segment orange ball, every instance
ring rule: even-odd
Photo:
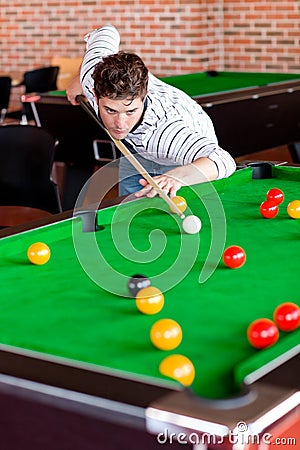
[[[187,206],[186,200],[183,197],[179,196],[175,196],[171,198],[171,200],[177,207],[182,213],[186,210]],[[170,210],[175,213],[175,210],[170,207]]]
[[[167,357],[159,364],[159,369],[162,374],[175,380],[186,386],[191,385],[195,377],[195,369],[192,362],[186,357],[178,354],[174,354]]]
[[[172,350],[179,346],[182,340],[182,330],[179,324],[175,321],[171,319],[161,319],[156,322],[151,328],[150,333],[150,338],[153,345],[159,349],[164,350]]]
[[[139,291],[136,296],[136,306],[139,311],[145,314],[152,315],[157,313],[161,311],[164,305],[164,296],[161,291],[157,288],[153,286],[148,287],[144,288]]]
[[[294,200],[290,202],[287,207],[287,212],[290,217],[294,219],[299,219],[300,217],[300,200]]]
[[[48,262],[50,258],[51,254],[50,248],[44,243],[40,242],[36,242],[29,247],[27,251],[27,256],[30,262],[36,265],[42,265]]]

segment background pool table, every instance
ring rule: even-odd
[[[219,140],[221,146],[227,149],[234,157],[300,141],[300,115],[298,106],[300,98],[300,74],[253,73],[239,72],[215,72],[214,76],[209,75],[209,71],[161,78],[167,83],[179,88],[195,99],[203,107],[213,120]],[[47,126],[47,122],[53,127],[53,120],[50,116],[52,104],[52,114],[56,116],[63,104],[68,104],[64,91],[58,91],[41,96],[41,100],[36,104],[38,113],[41,117],[41,124]],[[296,163],[300,160],[298,153],[291,146]],[[62,116],[62,123],[67,122],[67,115]]]
[[[163,80],[181,89],[200,103],[213,120],[221,147],[229,151],[235,158],[283,145],[288,146],[287,152],[293,162],[300,163],[300,114],[298,105],[300,101],[300,74],[292,74],[227,72],[217,72],[212,75],[206,72],[162,78]],[[78,107],[74,107],[68,102],[64,90],[43,94],[35,106],[39,123],[52,131],[57,137],[59,142],[57,147],[56,160],[64,163],[67,168],[62,191],[62,203],[65,210],[72,208],[82,186],[92,173],[95,165],[104,163],[95,160],[94,148],[95,142],[102,141],[96,145],[102,158],[112,158],[111,146],[107,141],[107,135]]]
[[[225,435],[223,448],[230,448],[228,433],[242,420],[253,434],[261,433],[285,421],[289,412],[297,422],[299,406],[299,347],[300,330],[290,333],[281,333],[277,344],[260,352],[251,348],[246,339],[246,329],[251,320],[263,316],[271,318],[275,307],[286,300],[300,303],[297,287],[299,270],[299,221],[287,217],[286,204],[299,196],[300,168],[266,166],[262,179],[252,179],[252,168],[240,170],[228,179],[181,189],[191,211],[201,217],[203,225],[200,235],[185,235],[181,229],[181,219],[169,213],[162,199],[144,199],[83,214],[80,208],[72,218],[60,220],[23,232],[19,228],[1,231],[0,251],[1,257],[0,374],[0,391],[7,395],[13,386],[14,395],[25,395],[33,401],[51,404],[66,410],[71,409],[106,420],[148,430],[155,435],[167,429],[171,432],[208,433],[218,436]],[[136,310],[134,301],[128,297],[126,283],[131,274],[143,272],[165,293],[165,308],[155,316],[142,315]],[[184,338],[179,348],[169,353],[154,349],[148,337],[151,324],[163,317],[173,318],[181,324]],[[173,353],[182,353],[193,361],[196,371],[195,381],[188,390],[159,373],[158,366],[163,357]],[[281,187],[286,195],[278,217],[269,221],[260,217],[259,206],[269,187]],[[52,256],[46,266],[34,266],[27,262],[26,249],[34,241],[46,241],[51,248]],[[233,271],[223,266],[221,258],[224,247],[235,244],[243,246],[247,254],[246,265]],[[98,231],[82,231],[82,219],[90,216],[97,221]]]
[[[299,156],[296,149],[292,144],[300,141],[300,114],[298,106],[300,98],[300,74],[229,72],[214,72],[210,75],[206,72],[163,78],[166,82],[181,89],[190,95],[203,107],[213,120],[219,140],[221,146],[231,152],[235,157],[279,146],[289,144],[295,162],[299,162]]]

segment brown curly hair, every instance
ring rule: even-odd
[[[130,99],[131,101],[140,96],[143,101],[147,93],[148,79],[148,70],[144,63],[138,55],[121,51],[120,52],[104,57],[103,60],[96,65],[93,73],[95,96],[96,94],[97,99],[104,97],[112,99]]]

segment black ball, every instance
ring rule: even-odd
[[[137,293],[142,289],[150,286],[151,282],[149,278],[148,278],[144,275],[140,274],[136,274],[131,277],[128,282],[128,288],[129,292],[132,297],[136,297]]]

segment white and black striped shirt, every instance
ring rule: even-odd
[[[186,165],[202,157],[207,157],[216,163],[218,170],[218,178],[229,177],[235,170],[235,162],[228,152],[219,147],[212,121],[200,105],[182,91],[165,83],[149,72],[149,79],[147,101],[147,106],[141,124],[126,136],[125,142],[131,144],[137,153],[141,153],[144,158],[152,160],[162,165]],[[98,108],[93,91],[94,83],[92,76],[95,66],[104,56],[119,52],[120,36],[115,27],[107,25],[86,35],[87,46],[81,69],[81,82],[84,93],[98,113]]]

